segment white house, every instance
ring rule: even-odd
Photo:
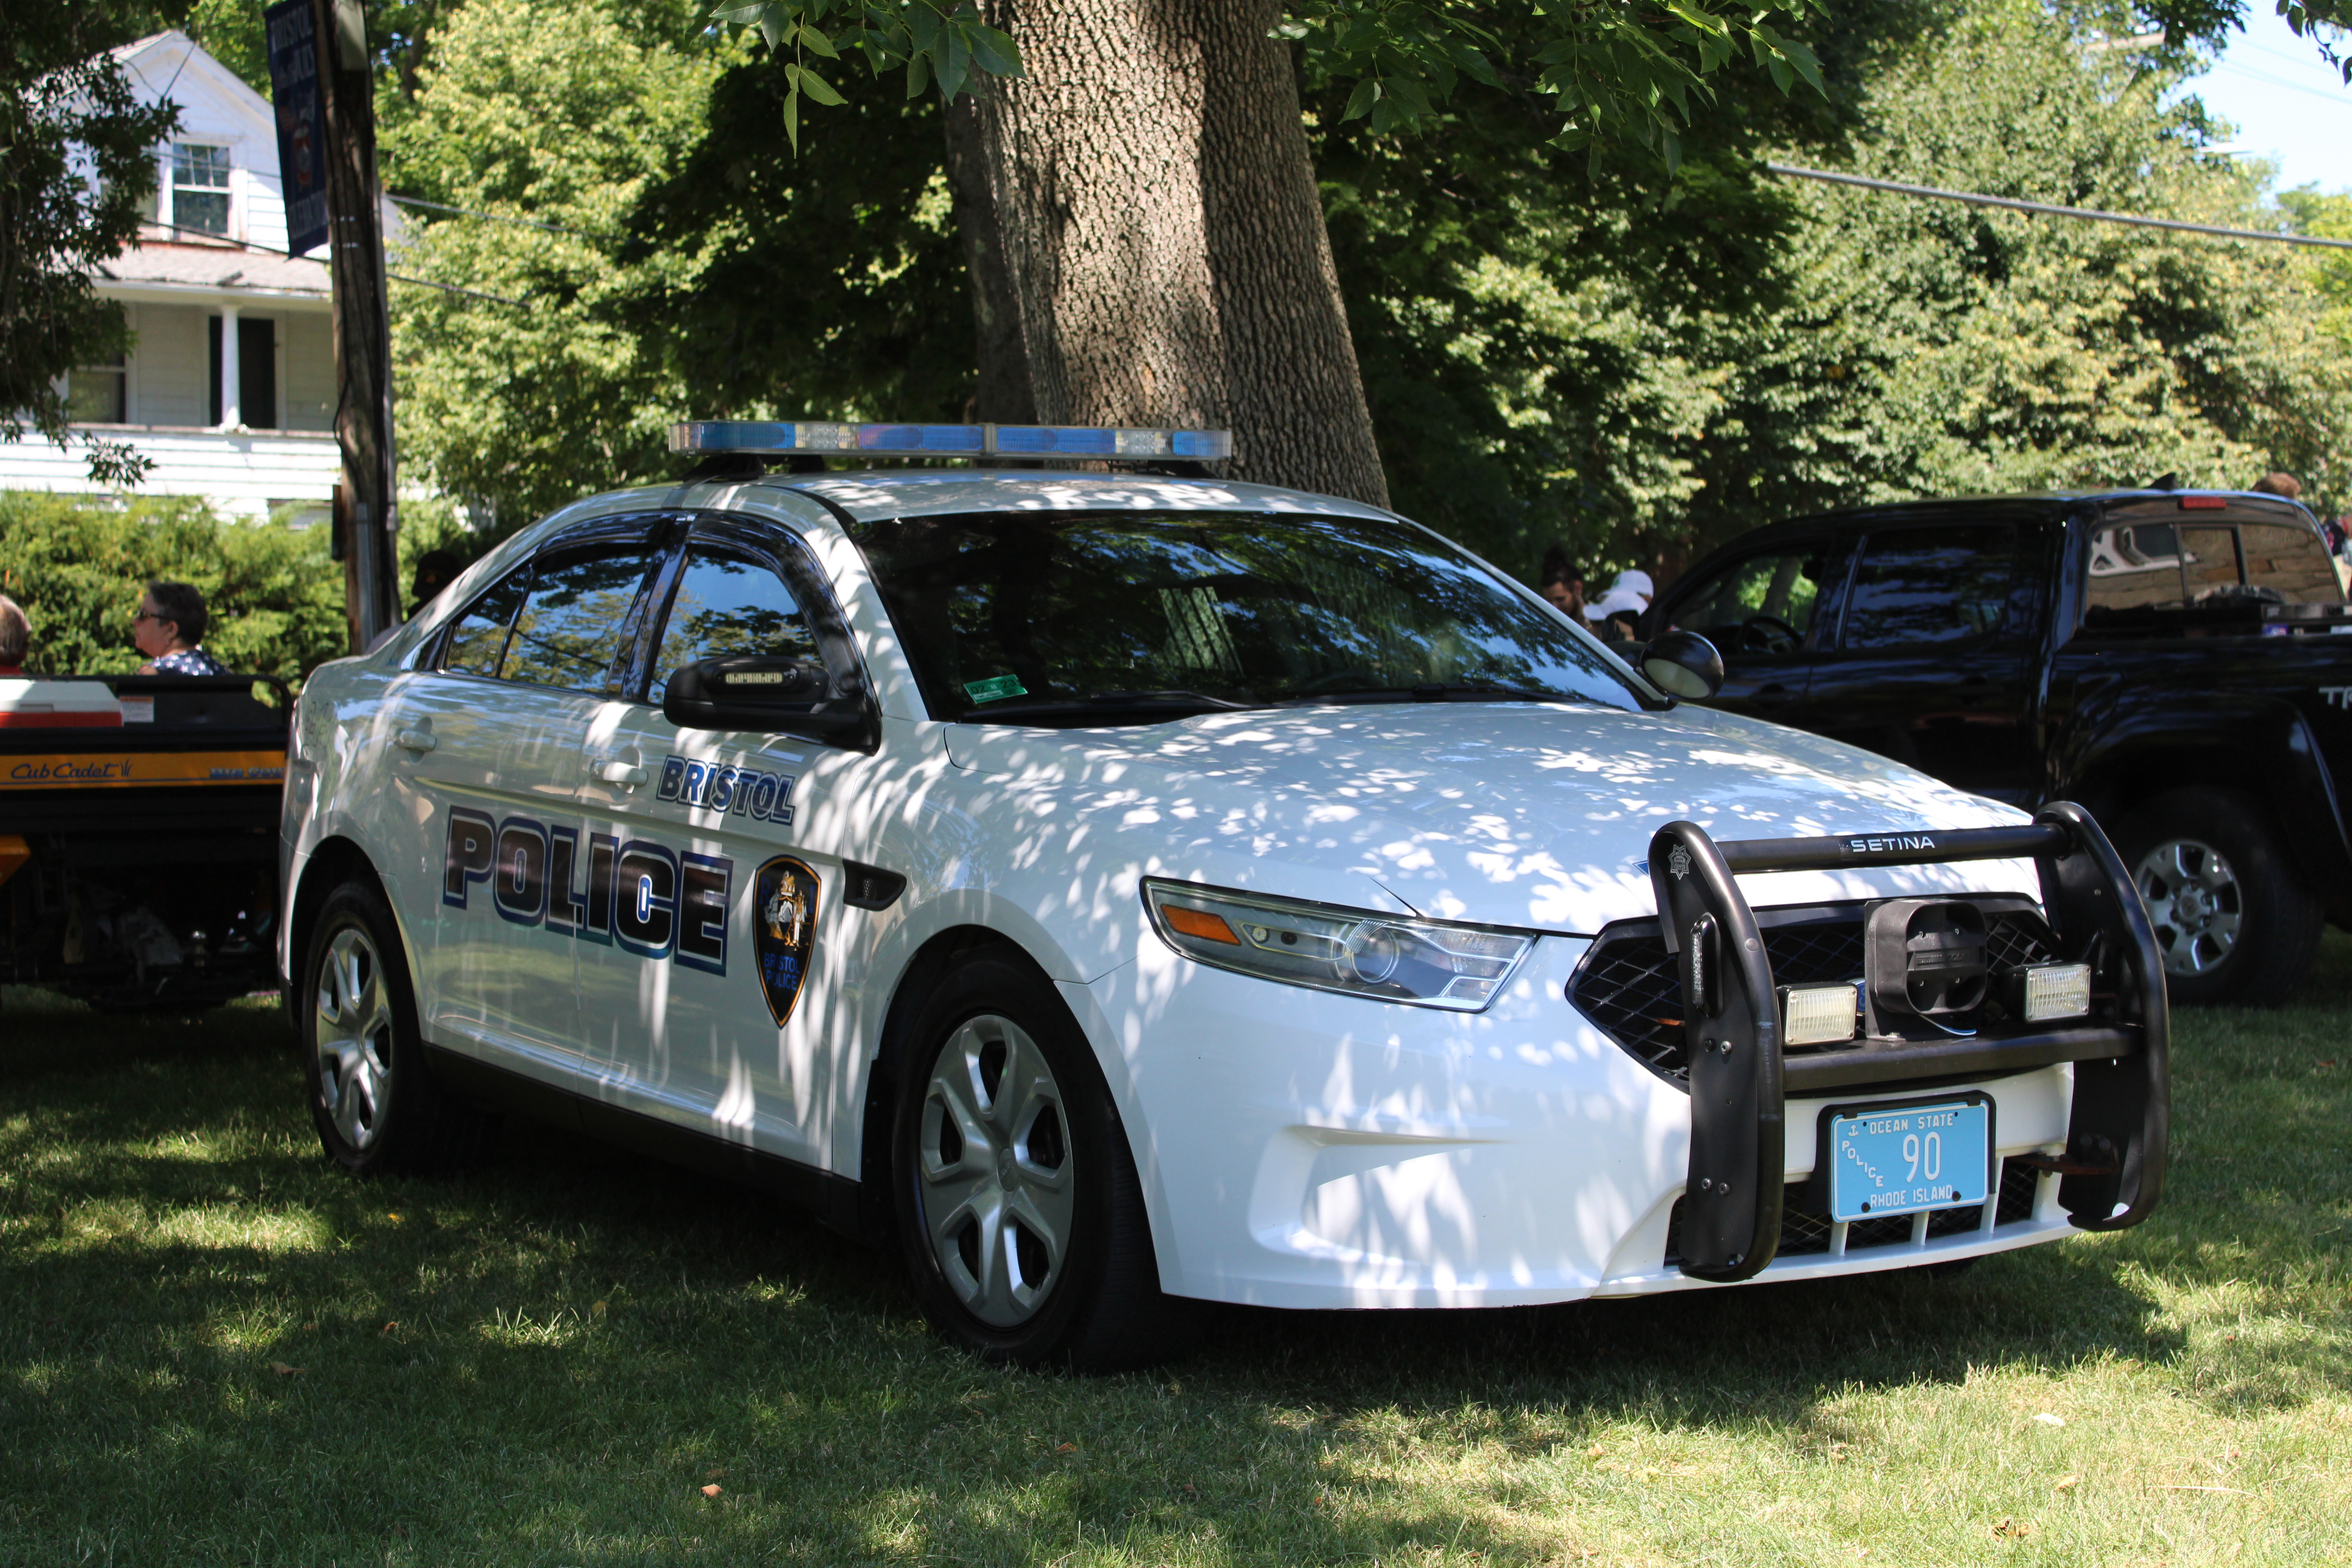
[[[96,271],[97,292],[124,303],[136,342],[121,363],[76,368],[68,386],[73,428],[127,443],[154,462],[141,493],[204,496],[225,514],[258,519],[285,505],[303,508],[303,521],[326,516],[341,468],[332,429],[335,400],[329,271],[322,260],[289,257],[273,112],[268,100],[174,29],[115,50],[142,100],[171,100],[182,107],[180,131],[156,153],[159,176],[153,211],[137,243]],[[80,446],[66,452],[30,433],[0,447],[0,489],[92,490]]]

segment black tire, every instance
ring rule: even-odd
[[[1097,1061],[1077,1026],[1047,983],[1016,949],[994,946],[965,956],[925,999],[896,1062],[889,1161],[898,1240],[920,1307],[942,1336],[990,1360],[1097,1373],[1154,1364],[1191,1349],[1194,1318],[1187,1304],[1163,1295],[1132,1154]]]
[[[327,1154],[352,1174],[430,1173],[457,1168],[478,1158],[495,1124],[492,1119],[450,1098],[435,1079],[424,1053],[411,981],[393,915],[377,885],[355,879],[336,887],[319,913],[296,984],[293,1001],[309,1102]]]
[[[2290,864],[2257,799],[2240,791],[2195,786],[2165,793],[2132,812],[2116,837],[2119,855],[2139,890],[2164,953],[2168,994],[2175,1003],[2276,1005],[2288,1000],[2306,977],[2315,958],[2323,928],[2323,907]]]

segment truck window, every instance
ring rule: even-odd
[[[2272,589],[2287,604],[2343,604],[2345,596],[2326,549],[2316,531],[2298,522],[2241,521],[2239,529],[2246,581],[2254,587]]]
[[[1843,623],[1843,646],[1850,650],[1971,641],[1995,635],[2005,626],[2018,575],[2016,530],[2004,524],[1963,524],[1912,529],[1873,534],[1865,542]]]
[[[2241,579],[2234,531],[2224,525],[2181,525],[2178,529],[2184,602],[2191,606],[2214,605],[2240,599]]]
[[[2102,524],[2091,532],[2085,620],[2095,625],[2124,611],[2176,608],[2184,603],[2179,530],[2171,521],[2131,524]]]
[[[1843,560],[1826,540],[1797,541],[1728,565],[1674,610],[1675,625],[1706,636],[1726,652],[1791,651],[1806,643],[1832,568],[1843,569]]]
[[[657,706],[663,700],[668,678],[683,665],[730,654],[795,658],[822,667],[818,647],[794,594],[772,568],[735,553],[698,542],[681,574],[654,664],[648,700]]]
[[[530,592],[516,623],[500,676],[508,680],[606,696],[618,694],[621,636],[651,563],[651,551],[642,543],[614,544],[541,555]]]

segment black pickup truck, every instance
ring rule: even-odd
[[[2315,957],[2324,919],[2352,925],[2352,855],[2339,780],[2352,784],[2352,608],[2314,519],[2295,503],[2265,495],[2156,489],[1908,503],[1804,518],[1754,530],[1687,571],[1653,604],[1643,630],[1693,629],[1717,644],[1727,675],[1715,704],[1862,745],[1967,789],[2026,808],[2063,798],[2087,805],[2115,841],[2149,908],[2176,1001],[2279,1003],[2297,988]]]
[[[277,904],[278,830],[291,699],[283,682],[255,677],[66,675],[0,680],[0,982],[47,987],[110,1011],[194,1009],[278,985],[272,942]]]

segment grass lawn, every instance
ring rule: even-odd
[[[2184,1013],[2176,1037],[2175,1162],[2168,1202],[2147,1227],[2001,1257],[1944,1281],[1906,1275],[1685,1294],[1653,1302],[1407,1316],[1218,1311],[1206,1352],[1160,1373],[1092,1382],[986,1369],[930,1338],[889,1264],[750,1194],[517,1122],[495,1164],[462,1181],[353,1183],[323,1163],[276,1012],[250,1004],[190,1025],[111,1021],[14,989],[0,996],[0,1563],[1993,1563],[2065,1564],[2352,1562],[2352,938],[2331,934],[2306,1004],[2278,1014]]]

